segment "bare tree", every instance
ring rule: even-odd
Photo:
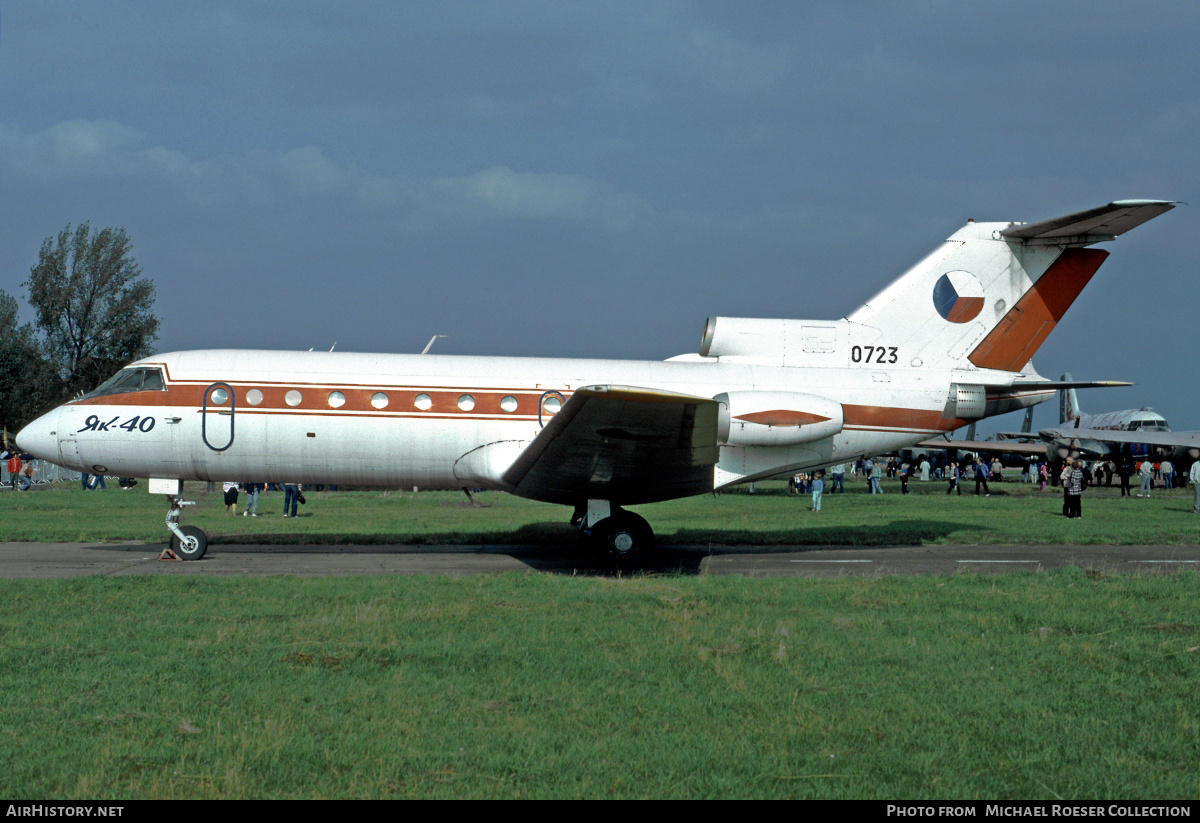
[[[36,328],[43,334],[46,356],[62,381],[65,395],[92,388],[116,370],[131,361],[151,354],[160,321],[153,316],[154,288],[131,255],[132,243],[122,228],[106,228],[93,233],[88,222],[72,231],[70,224],[54,238],[46,238],[26,284],[30,302],[36,312]]]

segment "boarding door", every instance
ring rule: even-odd
[[[219,452],[226,450],[233,444],[235,433],[235,394],[230,384],[223,382],[215,382],[205,389],[202,401],[202,440],[209,449]]]

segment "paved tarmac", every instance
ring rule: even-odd
[[[583,550],[573,546],[320,546],[212,545],[203,560],[188,562],[158,560],[164,544],[70,543],[0,543],[0,578],[54,578],[99,575],[280,575],[315,576],[378,575],[465,575],[501,572],[534,572],[558,574],[614,574],[596,565]],[[659,548],[649,571],[664,573],[739,575],[753,577],[873,577],[889,575],[952,574],[967,571],[982,574],[1045,571],[1070,565],[1110,573],[1168,573],[1185,569],[1200,570],[1200,546],[907,546],[864,548],[830,547],[736,547],[668,546]]]

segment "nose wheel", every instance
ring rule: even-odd
[[[166,517],[166,525],[171,532],[170,545],[171,550],[182,560],[190,561],[201,559],[206,552],[208,543],[206,534],[200,528],[193,526],[179,526],[179,519],[185,506],[195,505],[194,501],[185,501],[175,496],[168,496],[170,508]]]
[[[194,526],[181,526],[180,531],[183,535],[182,539],[173,534],[170,539],[170,547],[181,560],[197,560],[203,557],[207,548],[207,538],[203,530]]]

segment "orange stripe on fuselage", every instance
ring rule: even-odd
[[[487,420],[504,419],[537,419],[538,400],[544,393],[536,389],[483,390],[461,387],[450,389],[424,389],[384,387],[379,389],[356,386],[336,387],[325,383],[319,390],[309,384],[255,384],[234,385],[237,414],[321,414],[329,416],[430,418]],[[843,404],[844,426],[849,429],[898,430],[921,432],[943,432],[962,427],[971,421],[944,417],[941,411],[881,406]],[[157,406],[192,407],[200,411],[204,386],[193,384],[170,384],[163,390],[122,393],[74,401],[71,405],[90,406]],[[828,419],[800,412],[777,410],[746,415],[738,418],[769,425],[798,425]],[[369,399],[377,390],[389,394],[389,404],[383,410],[372,407]],[[433,402],[427,410],[416,409],[412,403],[417,394],[428,394]],[[263,401],[254,407],[245,401],[246,392],[255,388],[263,393]],[[287,406],[284,397],[291,388],[301,392],[302,402],[297,406]],[[335,408],[328,405],[328,394],[339,390],[346,398],[343,406]],[[476,401],[472,410],[459,409],[458,397],[469,393]],[[517,408],[510,412],[501,410],[500,401],[506,395],[518,400]],[[207,409],[213,414],[229,407],[210,403]],[[627,399],[647,400],[647,395],[633,392]],[[570,397],[572,392],[564,390],[563,395]],[[668,398],[659,402],[677,402]]]
[[[1095,249],[1070,248],[1063,253],[1009,311],[967,358],[979,368],[1016,371],[1025,366],[1106,258],[1109,252]]]
[[[844,426],[848,428],[860,428],[883,429],[891,428],[924,431],[950,431],[968,424],[968,420],[953,418],[945,418],[941,412],[936,411],[890,407],[843,404]]]
[[[264,411],[301,411],[389,413],[407,413],[419,416],[431,415],[508,417],[537,414],[539,398],[545,393],[538,390],[482,390],[466,388],[443,389],[425,388],[368,388],[322,384],[321,388],[315,388],[310,384],[276,384],[252,383],[234,386],[237,412]],[[104,395],[73,402],[82,406],[188,406],[201,407],[206,384],[168,384],[166,389]],[[388,405],[377,410],[371,403],[371,397],[380,392],[388,395]],[[428,395],[432,403],[428,409],[416,409],[414,400],[418,394]],[[251,405],[245,398],[250,389],[258,389],[264,397],[259,404]],[[342,393],[346,401],[339,408],[329,405],[329,395],[336,391]],[[459,409],[458,401],[463,395],[469,395],[476,401],[470,410]],[[284,396],[291,390],[300,391],[301,402],[294,406],[287,403]],[[518,401],[512,412],[501,409],[501,401],[508,395]],[[211,413],[229,409],[228,404],[220,405],[209,402],[206,406]],[[569,397],[571,392],[558,392]]]

